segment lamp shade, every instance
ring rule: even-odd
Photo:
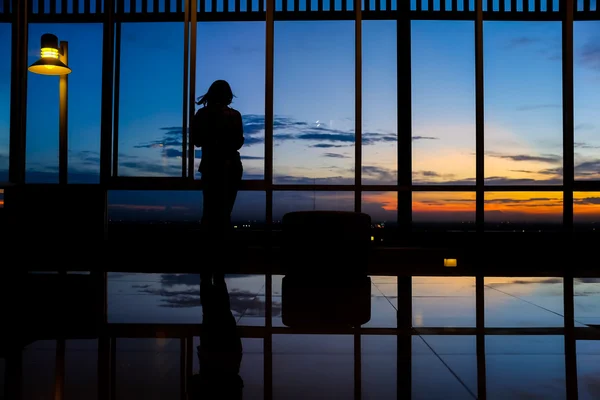
[[[44,75],[63,75],[71,73],[71,69],[59,59],[59,51],[58,38],[52,34],[43,34],[41,40],[41,56],[39,60],[29,66],[28,70],[31,72]]]

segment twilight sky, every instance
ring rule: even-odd
[[[354,21],[281,21],[275,23],[274,108],[274,183],[354,183]],[[484,23],[485,124],[485,174],[488,184],[560,184],[562,180],[562,143],[561,22],[510,22],[488,21]],[[474,23],[470,21],[414,21],[412,26],[413,122],[413,183],[474,185],[475,173]],[[119,116],[119,174],[126,176],[181,176],[183,50],[183,23],[131,23],[122,25],[121,82]],[[246,179],[263,179],[264,145],[265,24],[261,22],[198,23],[196,95],[202,94],[215,79],[228,79],[236,96],[233,106],[244,114],[246,143],[242,150]],[[30,24],[29,62],[39,58],[39,37],[48,31],[69,42],[69,64],[73,71],[69,78],[69,182],[95,183],[99,178],[102,25],[87,24]],[[395,21],[364,21],[363,26],[363,184],[395,184],[397,155],[396,44]],[[575,22],[575,138],[577,179],[600,179],[600,21]],[[28,74],[27,182],[58,182],[58,78]],[[175,192],[110,192],[111,212],[115,218],[153,218],[196,219],[201,212],[201,193]],[[503,193],[486,194],[486,217],[490,220],[561,220],[562,193]],[[414,221],[474,221],[475,193],[421,192],[413,194]],[[274,217],[279,220],[284,212],[301,209],[353,209],[353,194],[338,192],[283,192],[274,194]],[[0,69],[0,181],[7,181],[10,101],[10,58],[3,58]],[[396,216],[396,193],[363,193],[363,207],[377,220],[393,220]],[[264,219],[264,193],[241,192],[234,214],[241,219]],[[577,193],[575,213],[581,218],[600,218],[600,193]],[[10,26],[0,23],[0,41],[10,47]]]

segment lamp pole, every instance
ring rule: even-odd
[[[66,184],[68,180],[68,74],[62,74],[59,78],[59,184]],[[59,59],[66,65],[68,65],[68,42],[64,41],[60,41]]]
[[[47,33],[41,36],[41,58],[33,64],[29,66],[28,71],[38,74],[55,76],[59,74],[59,184],[67,184],[68,178],[68,79],[67,75],[72,72],[68,65],[68,42],[64,41],[59,42],[56,35]]]

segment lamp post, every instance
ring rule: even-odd
[[[29,66],[28,71],[38,74],[45,75],[59,76],[59,184],[67,184],[68,152],[68,75],[72,70],[67,66],[68,62],[68,42],[64,41],[59,42],[57,36],[52,34],[44,34],[41,38],[41,56],[39,60]]]

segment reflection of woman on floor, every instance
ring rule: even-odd
[[[200,291],[203,314],[203,320],[198,351],[200,370],[199,374],[192,377],[189,383],[188,399],[236,399],[242,399],[243,383],[239,373],[242,356],[242,345],[235,318],[230,309],[229,293],[223,275],[213,277],[209,274],[202,274]]]

